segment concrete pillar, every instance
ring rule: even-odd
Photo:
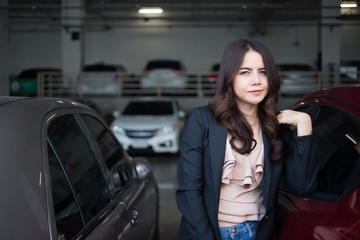
[[[0,95],[9,95],[9,63],[8,59],[9,55],[8,26],[8,12],[7,8],[8,6],[8,0],[0,0],[0,55]]]
[[[340,18],[341,14],[340,6],[341,0],[322,0],[321,23],[321,64],[323,75],[323,87],[327,87],[333,85],[339,85],[340,73],[341,37],[341,22]]]
[[[85,11],[83,7],[84,1],[82,0],[62,0],[62,8],[63,6],[62,15],[63,18],[62,23],[62,68],[64,76],[64,80],[65,84],[71,81],[74,85],[77,81],[78,74],[81,70],[83,65],[84,41],[84,28],[83,26]]]

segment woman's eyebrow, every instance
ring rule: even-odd
[[[251,70],[251,68],[247,67],[239,67],[238,70]],[[259,70],[266,70],[266,69],[264,66],[263,68],[259,68]]]
[[[239,67],[238,70],[251,70],[251,68],[247,67]]]

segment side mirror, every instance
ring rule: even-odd
[[[181,110],[178,111],[178,115],[181,119],[185,118],[186,114],[185,115],[185,111]]]
[[[120,116],[120,112],[117,110],[113,112],[113,117],[116,118]]]
[[[147,160],[145,158],[141,157],[135,157],[134,160],[137,173],[141,181],[149,177],[151,173],[151,167]]]

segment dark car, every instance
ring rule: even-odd
[[[211,82],[216,82],[218,79],[218,77],[220,69],[220,63],[216,63],[212,65],[210,71],[210,73],[208,81]]]
[[[1,158],[0,165],[0,186],[1,194],[0,203],[2,239],[112,239],[158,239],[158,190],[149,163],[143,158],[132,158],[127,154],[98,114],[88,107],[74,100],[40,98],[0,97],[0,124],[1,128],[0,143]]]
[[[313,121],[313,129],[317,142],[317,156],[320,168],[318,175],[318,191],[310,196],[300,196],[283,185],[279,197],[279,207],[280,239],[300,240],[305,239],[322,239],[326,240],[345,239],[360,239],[360,146],[360,86],[350,86],[346,87],[335,87],[318,91],[299,100],[291,108],[308,113]]]
[[[56,92],[63,87],[62,84],[62,80],[61,69],[55,68],[48,68],[32,68],[26,69],[20,72],[16,77],[10,79],[10,87],[9,91],[11,96],[29,96],[46,95],[50,95],[50,91]]]

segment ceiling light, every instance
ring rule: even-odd
[[[340,4],[340,7],[343,8],[357,8],[357,4],[354,2],[344,2]]]
[[[143,14],[159,14],[163,13],[163,9],[161,8],[140,8],[138,11],[138,13]]]

